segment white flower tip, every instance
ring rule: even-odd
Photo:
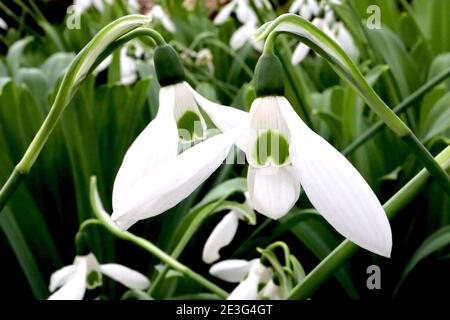
[[[119,214],[115,214],[115,212],[113,212],[113,214],[111,216],[112,223],[121,231],[125,231],[129,229],[131,226],[137,222],[130,219],[124,219],[123,215]]]

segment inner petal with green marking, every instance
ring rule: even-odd
[[[190,141],[188,142],[194,141],[199,139],[203,139],[204,132],[201,119],[201,115],[200,115],[193,111],[188,110],[177,120],[177,126],[180,140],[185,141]]]
[[[277,131],[269,129],[258,135],[258,137],[256,140],[256,145],[253,149],[254,153],[253,156],[256,160],[257,164],[262,166],[266,165],[268,161],[276,165],[282,165],[288,162],[289,158],[289,144],[287,138]]]
[[[102,285],[102,277],[101,273],[96,270],[91,270],[87,275],[86,280],[88,289],[92,289]]]

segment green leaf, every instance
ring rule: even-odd
[[[450,224],[438,230],[427,238],[425,240],[416,251],[407,263],[403,272],[400,280],[396,288],[395,292],[396,294],[406,278],[417,265],[421,261],[427,257],[441,249],[445,248],[446,246],[450,245]]]

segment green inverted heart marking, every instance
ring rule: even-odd
[[[195,137],[199,138],[203,138],[203,129],[200,117],[198,114],[192,111],[187,111],[178,119],[177,123],[178,131],[180,139],[186,141],[193,141]]]
[[[267,130],[259,136],[256,142],[255,155],[256,161],[258,165],[265,165],[268,160],[272,159],[273,163],[277,165],[282,165],[288,160],[289,156],[289,144],[287,140],[283,135],[278,132],[270,130]]]

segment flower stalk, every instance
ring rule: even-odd
[[[303,281],[292,290],[288,298],[292,300],[308,299],[312,293],[348,260],[357,251],[359,247],[350,241],[345,240],[334,250],[317,266],[307,275]],[[394,218],[396,214],[412,200],[425,186],[430,177],[430,173],[425,169],[423,169],[391,198],[383,206],[389,219]],[[443,170],[448,171],[450,167],[450,145],[434,158],[438,162]]]
[[[163,251],[155,245],[147,240],[132,234],[126,231],[121,231],[110,219],[109,214],[107,214],[102,204],[98,193],[96,177],[91,177],[90,186],[90,200],[93,210],[98,222],[95,223],[103,226],[112,234],[118,238],[131,242],[147,251],[175,270],[176,270],[200,284],[222,298],[227,298],[228,293],[213,283],[194,271]],[[94,224],[93,220],[88,220],[83,226]]]

